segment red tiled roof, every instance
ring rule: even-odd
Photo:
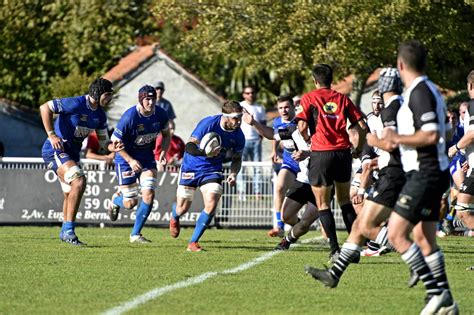
[[[154,51],[157,44],[153,44],[151,45],[143,46],[139,46],[130,53],[121,59],[118,64],[108,71],[103,77],[113,82],[121,81],[126,75],[134,70],[138,67],[144,62],[154,55]]]

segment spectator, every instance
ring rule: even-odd
[[[262,160],[262,138],[256,130],[246,123],[242,121],[241,129],[245,137],[245,145],[242,158],[243,161],[253,161],[258,162]],[[240,104],[245,110],[247,112],[253,116],[255,120],[264,125],[266,125],[266,112],[263,106],[257,103],[256,102],[256,90],[251,86],[245,86],[242,94],[244,99]],[[261,170],[257,167],[254,168],[253,191],[258,199],[261,195]],[[237,181],[238,185],[239,199],[245,198],[246,190],[246,184],[244,180],[242,180],[243,172],[240,172]]]
[[[161,108],[165,110],[167,114],[169,119],[170,129],[175,129],[175,124],[174,120],[176,119],[176,116],[172,105],[170,101],[164,98],[163,95],[165,90],[165,86],[164,82],[160,81],[158,81],[153,85],[155,88],[157,95],[157,101],[156,105]]]
[[[179,136],[175,135],[175,131],[173,127],[170,130],[171,137],[171,141],[166,155],[167,165],[173,165],[175,166],[180,164],[184,154],[185,148],[185,144],[183,140]],[[162,136],[163,135],[159,134],[156,140],[154,152],[155,158],[158,162],[161,151]],[[164,171],[165,169],[163,165],[157,163],[158,171]]]

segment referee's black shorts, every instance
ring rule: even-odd
[[[350,181],[352,173],[352,156],[349,149],[345,150],[329,151],[319,151],[311,152],[309,163],[309,181],[312,186],[331,186],[335,182],[339,182],[341,183]]]
[[[439,217],[441,198],[443,194],[449,186],[449,170],[442,171],[436,170],[423,170],[421,171],[411,171],[405,174],[406,178],[406,182],[402,190],[396,203],[394,211],[409,221],[414,225],[421,221],[438,221]]]

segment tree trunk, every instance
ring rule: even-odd
[[[366,75],[354,74],[354,78],[352,84],[352,89],[350,97],[353,102],[356,106],[360,108],[360,104],[362,96],[368,77],[368,75]]]

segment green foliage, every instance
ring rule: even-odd
[[[58,76],[52,78],[50,83],[48,86],[50,90],[48,94],[54,98],[58,98],[67,97],[86,94],[88,92],[88,88],[90,84],[95,78],[95,76],[87,76],[86,74],[80,73],[78,69],[74,69],[73,71],[69,73],[65,78]],[[39,101],[41,105],[42,104],[50,99],[43,99]]]
[[[461,78],[472,64],[474,57],[472,48],[474,14],[472,5],[459,1],[364,1],[311,2],[291,1],[250,1],[236,2],[220,1],[192,2],[175,0],[175,1],[155,1],[155,14],[164,20],[175,25],[181,41],[171,48],[164,39],[161,46],[174,53],[185,49],[199,55],[199,62],[209,63],[216,59],[225,61],[229,74],[225,90],[229,96],[239,96],[243,85],[251,83],[274,96],[287,92],[300,93],[311,88],[310,71],[313,64],[322,62],[331,64],[335,69],[336,81],[351,73],[363,83],[376,68],[390,64],[395,66],[397,45],[402,41],[415,38],[422,41],[430,50],[429,69],[428,73],[434,81],[444,87],[458,89],[465,85]],[[212,67],[203,69],[198,74],[208,81],[214,74]]]
[[[168,290],[153,291],[162,294],[154,299],[134,305],[126,314],[416,314],[424,307],[424,291],[422,283],[412,289],[407,289],[408,267],[395,252],[381,257],[362,257],[359,264],[349,266],[336,289],[328,289],[305,274],[303,268],[305,264],[321,267],[326,263],[329,249],[323,239],[291,248],[286,252],[279,252],[269,257],[279,240],[268,238],[264,230],[207,230],[200,243],[206,251],[191,254],[184,249],[194,229],[184,228],[179,239],[171,239],[168,229],[144,227],[143,234],[154,242],[146,245],[128,243],[130,228],[107,227],[103,229],[78,227],[76,231],[81,239],[89,244],[85,248],[77,248],[58,241],[59,227],[0,227],[0,293],[0,314],[100,314],[157,288],[167,287]],[[439,241],[444,253],[451,290],[463,314],[472,314],[474,307],[472,296],[472,278],[474,271],[467,271],[466,267],[473,265],[474,246],[470,237],[448,237]],[[203,282],[184,287],[175,284],[212,272],[212,276]],[[247,265],[248,269],[230,273],[222,273],[260,258],[267,258],[258,263]],[[319,237],[319,233],[311,231],[304,239]],[[347,236],[346,231],[338,234],[341,243]]]
[[[50,81],[58,82],[77,69],[86,75],[99,76],[115,63],[128,48],[134,44],[136,37],[151,32],[154,28],[153,20],[149,11],[150,1],[146,0],[127,1],[113,0],[84,0],[78,1],[56,0],[34,1],[4,1],[0,15],[0,40],[2,47],[0,54],[0,96],[34,107],[39,105],[40,101],[56,96],[56,92],[52,91],[56,84],[49,85]],[[79,84],[75,90],[71,85],[72,96],[84,92]]]

